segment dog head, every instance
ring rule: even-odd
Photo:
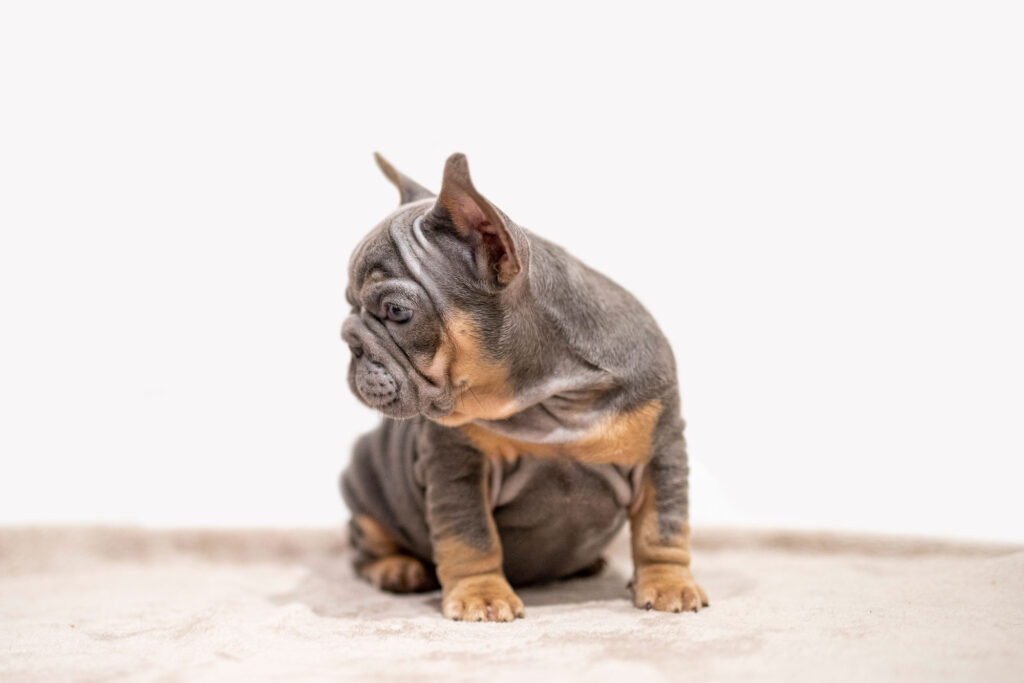
[[[436,196],[377,156],[379,167],[400,192],[400,206],[383,220],[357,245],[350,259],[346,297],[352,308],[342,327],[342,337],[352,351],[348,376],[351,389],[362,402],[392,418],[406,418],[421,414],[442,424],[457,425],[476,419],[502,419],[518,410],[501,349],[488,342],[506,321],[506,313],[518,300],[530,271],[530,245],[526,233],[474,189],[464,154],[454,154],[446,161],[440,193]]]

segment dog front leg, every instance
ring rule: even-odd
[[[489,502],[488,479],[488,464],[485,458],[470,446],[459,443],[450,443],[423,465],[426,511],[437,574],[442,587],[442,614],[454,620],[508,622],[524,615],[523,603],[506,580],[502,568],[502,550]]]
[[[694,578],[690,568],[687,480],[688,470],[682,425],[656,436],[653,453],[644,472],[641,493],[630,515],[631,539],[634,568],[632,587],[635,606],[642,608],[676,612],[697,610],[709,604],[706,594]]]

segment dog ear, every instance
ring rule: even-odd
[[[500,284],[509,284],[522,269],[522,249],[517,247],[525,238],[515,226],[509,225],[499,211],[476,190],[470,178],[467,159],[464,154],[456,153],[448,158],[445,165],[441,191],[435,205],[434,212],[446,212],[457,232],[475,247],[481,271],[493,272]]]
[[[402,205],[423,199],[435,197],[434,193],[428,190],[395,169],[383,156],[375,152],[374,156],[377,164],[383,173],[398,189],[400,193],[400,205]]]

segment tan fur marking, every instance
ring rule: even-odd
[[[532,443],[519,441],[500,435],[475,424],[462,425],[461,429],[479,450],[489,457],[497,459],[513,459],[521,455],[569,457],[580,462],[593,464],[610,463],[629,465],[645,463],[649,458],[652,432],[661,411],[661,401],[654,400],[632,411],[605,418],[591,428],[577,441],[562,443]]]
[[[354,520],[362,535],[359,542],[360,549],[373,557],[380,558],[398,554],[400,550],[397,544],[375,520],[365,515],[357,515]]]
[[[681,533],[666,542],[662,540],[658,527],[654,488],[646,472],[643,478],[638,499],[630,513],[631,535],[631,543],[634,562],[636,566],[659,563],[668,563],[689,566],[690,558],[688,547],[689,528],[687,524]]]
[[[483,552],[474,548],[454,537],[442,538],[434,543],[434,556],[439,578],[444,587],[465,577],[489,573],[501,573],[502,567],[502,555],[498,541],[495,533],[491,551]]]
[[[444,386],[447,381],[448,369],[450,365],[452,353],[452,345],[447,335],[443,334],[441,342],[429,364],[424,367],[419,367],[421,364],[417,362],[418,369],[422,374],[433,382],[436,386]]]
[[[421,561],[406,555],[396,554],[371,561],[359,568],[359,575],[377,588],[396,593],[410,593],[436,589],[436,583]]]
[[[690,569],[690,555],[688,546],[689,526],[685,526],[680,534],[670,539],[662,539],[658,528],[655,492],[649,477],[645,473],[639,500],[630,511],[631,543],[634,565],[633,593],[635,606],[662,611],[697,611],[708,604],[706,593],[695,580]]]
[[[457,582],[453,587],[445,590],[442,602],[442,613],[447,618],[464,621],[477,621],[510,622],[525,615],[523,603],[502,575],[492,573],[467,577]]]
[[[507,622],[524,615],[523,603],[510,586],[502,573],[502,556],[496,532],[491,551],[482,552],[452,537],[439,539],[434,545],[435,561],[443,592],[442,601],[442,613],[447,618],[465,621],[492,621]]]
[[[490,548],[485,551],[478,550],[453,536],[443,536],[433,541],[434,559],[443,593],[442,602],[442,612],[446,618],[467,621],[491,621],[508,622],[524,615],[523,603],[505,579],[502,569],[502,552],[500,540],[492,515],[488,510],[486,517],[490,538]],[[488,500],[488,476],[483,476],[481,483],[481,494]]]
[[[360,533],[357,543],[358,549],[373,559],[357,562],[358,575],[380,589],[398,593],[406,593],[430,590],[436,587],[436,580],[421,561],[404,553],[387,532],[371,517],[364,515],[356,515],[354,522]]]
[[[484,359],[479,344],[479,334],[473,322],[465,312],[456,311],[448,317],[445,339],[432,366],[434,373],[439,369],[435,367],[440,355],[442,363],[447,363],[448,380],[455,391],[455,407],[452,413],[435,421],[446,426],[458,426],[477,419],[497,420],[510,416],[517,411],[518,407],[508,383],[508,370],[504,366]]]

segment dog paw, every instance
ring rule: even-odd
[[[525,616],[523,603],[503,577],[496,574],[469,577],[459,580],[445,595],[442,602],[442,613],[447,618],[462,621],[510,622]]]
[[[700,587],[687,567],[668,564],[653,564],[638,569],[632,585],[634,604],[640,608],[671,612],[698,611],[709,604],[705,591]]]
[[[359,569],[359,574],[376,587],[383,590],[396,593],[409,593],[427,591],[436,588],[437,584],[432,572],[429,572],[422,562],[410,556],[397,554],[369,561]]]

